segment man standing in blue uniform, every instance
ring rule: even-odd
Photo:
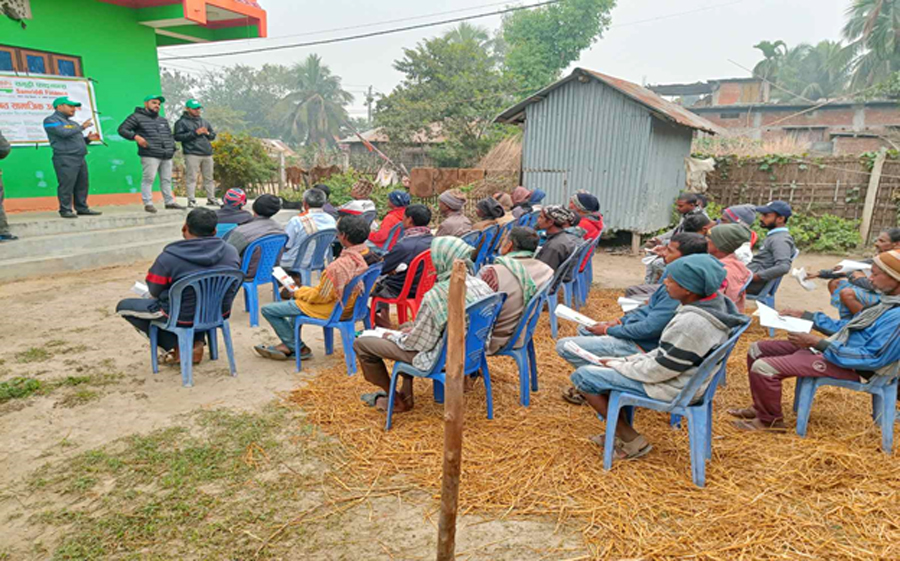
[[[101,215],[101,212],[92,210],[86,205],[89,187],[88,170],[86,160],[87,146],[90,142],[101,140],[97,131],[84,136],[83,131],[94,125],[90,119],[82,123],[71,120],[82,103],[63,97],[54,99],[53,105],[56,112],[44,119],[43,126],[48,137],[53,154],[52,159],[58,182],[59,214],[64,218],[75,218],[79,215]]]

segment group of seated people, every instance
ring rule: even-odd
[[[473,247],[460,237],[473,230],[508,223],[527,213],[538,212],[536,229],[516,225],[502,241],[494,262],[466,275],[466,305],[499,291],[507,295],[488,343],[488,354],[496,353],[508,343],[529,302],[585,240],[597,240],[604,226],[597,197],[583,191],[572,196],[568,206],[538,206],[533,193],[523,187],[476,202],[478,221],[473,224],[463,212],[467,194],[455,189],[439,195],[440,224],[433,231],[431,209],[412,202],[405,191],[391,192],[389,210],[377,230],[367,216],[366,189],[357,190],[350,204],[328,210],[328,191],[318,186],[303,193],[302,212],[291,218],[284,230],[271,218],[283,207],[278,197],[262,195],[252,204],[253,215],[243,215],[244,193],[229,191],[219,215],[204,207],[192,210],[183,229],[184,240],[168,245],[146,276],[153,299],[131,299],[120,302],[118,312],[145,334],[152,319],[167,317],[167,290],[180,278],[194,271],[219,267],[238,267],[247,247],[262,236],[284,232],[289,237],[280,262],[287,270],[308,257],[298,255],[298,247],[312,234],[334,228],[340,249],[315,286],[301,286],[283,301],[264,305],[261,311],[281,342],[253,347],[260,357],[276,360],[312,356],[308,345],[295,346],[293,319],[300,315],[328,319],[349,283],[375,263],[382,262],[382,273],[371,296],[397,298],[407,278],[414,258],[429,250],[436,277],[413,320],[382,336],[358,336],[353,344],[364,376],[378,390],[363,397],[368,406],[386,410],[391,379],[385,361],[404,361],[426,372],[437,357],[447,322],[450,274],[454,260],[473,261]],[[652,254],[645,283],[628,289],[629,296],[645,296],[646,303],[618,318],[608,318],[557,344],[557,352],[573,366],[572,385],[561,394],[564,400],[579,405],[586,403],[605,417],[610,390],[628,391],[660,400],[672,400],[684,388],[706,356],[730,337],[731,331],[749,320],[743,314],[747,294],[757,294],[767,283],[789,272],[796,248],[787,226],[792,211],[788,202],[775,201],[763,206],[742,205],[727,208],[716,223],[706,215],[704,197],[683,193],[676,204],[683,218],[674,229],[650,241]],[[780,397],[784,378],[827,376],[852,380],[884,374],[900,356],[900,228],[879,235],[869,275],[840,276],[831,270],[813,275],[832,279],[829,286],[841,319],[789,309],[781,314],[811,319],[818,334],[790,334],[787,341],[764,341],[751,345],[747,358],[753,407],[729,410],[743,430],[785,430]],[[637,458],[649,452],[653,446],[622,416],[616,427],[615,458]],[[414,406],[412,378],[405,375],[394,399],[396,412],[410,411]],[[741,252],[756,242],[752,227],[758,217],[768,236],[748,263]],[[566,348],[569,341],[602,359],[600,365],[587,362]],[[401,223],[404,234],[394,246],[386,250],[384,232]],[[224,239],[215,238],[217,220],[241,221]],[[176,339],[161,332],[159,344],[178,362]],[[386,308],[377,309],[377,325],[395,328]],[[203,357],[203,336],[196,336],[194,361]],[[345,313],[349,314],[362,287],[357,285]],[[190,322],[192,306],[184,306],[181,319]],[[419,278],[414,278],[410,298],[415,297]],[[604,436],[592,439],[602,446]]]

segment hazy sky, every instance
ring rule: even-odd
[[[627,0],[620,0],[613,11],[611,28],[574,64],[639,83],[693,82],[707,79],[750,75],[728,59],[750,68],[761,56],[752,46],[762,39],[783,40],[789,45],[838,38],[850,0]],[[312,41],[495,11],[509,4],[494,0],[468,0],[424,2],[417,0],[383,0],[374,3],[355,0],[258,0],[268,13],[269,39],[159,49],[161,58]],[[259,66],[265,63],[291,64],[317,52],[337,75],[341,76],[346,89],[357,96],[350,109],[352,117],[365,115],[363,90],[371,84],[377,92],[389,93],[401,78],[391,63],[402,56],[402,48],[414,46],[420,40],[441,34],[454,26],[447,25],[336,44],[199,60],[179,60],[164,64],[185,69],[215,68],[238,63]],[[471,21],[494,31],[500,25],[499,15]],[[404,18],[418,18],[410,21],[372,25],[376,23]],[[355,25],[359,28],[330,31]],[[420,18],[441,12],[453,13]]]

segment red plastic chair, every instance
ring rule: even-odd
[[[436,281],[436,273],[430,257],[430,250],[426,250],[415,257],[408,267],[404,284],[399,295],[395,298],[373,297],[371,304],[371,321],[374,326],[377,310],[377,304],[382,303],[396,306],[399,323],[402,324],[414,319],[420,307],[425,294],[433,287]],[[410,298],[412,284],[420,268],[422,269],[415,296]]]

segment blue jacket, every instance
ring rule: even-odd
[[[52,115],[45,118],[43,122],[44,130],[48,137],[54,156],[67,156],[84,157],[87,153],[87,145],[89,141],[83,133],[82,125],[56,110]]]
[[[406,273],[398,274],[392,274],[400,264],[409,265],[415,257],[425,251],[429,250],[433,239],[433,235],[403,236],[384,257],[382,273],[386,275],[382,281],[386,285],[390,287],[397,293],[401,291],[406,279]],[[413,281],[410,291],[410,297],[416,296],[419,281],[422,270]]]
[[[816,347],[827,361],[837,366],[862,372],[874,372],[900,360],[900,305],[886,312],[873,324],[866,329],[851,331],[847,343],[821,341]],[[843,327],[850,320],[835,320],[822,313],[808,314],[803,317],[812,320],[816,329],[827,334],[833,334]]]
[[[622,324],[607,329],[607,335],[622,339],[630,340],[646,352],[658,347],[661,334],[674,316],[680,304],[677,300],[671,299],[664,285],[658,288],[652,295],[647,305],[641,306],[621,318]]]

